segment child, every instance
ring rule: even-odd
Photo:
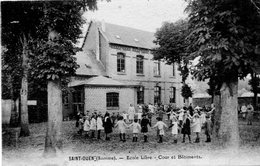
[[[95,138],[95,132],[97,128],[97,123],[95,118],[96,118],[94,114],[93,114],[91,118],[90,125],[91,134],[91,138]]]
[[[111,119],[113,127],[115,124],[115,120],[116,122],[117,116],[116,117],[115,112],[113,112],[113,113],[110,119]],[[105,114],[105,116],[106,116],[106,115]]]
[[[148,124],[149,124],[151,128],[151,125],[149,119],[148,119],[146,114],[141,115],[143,116],[142,120],[141,121],[141,131],[144,135],[144,142],[147,142],[147,136],[148,128]]]
[[[126,127],[128,127],[126,123],[123,121],[123,117],[121,117],[123,116],[119,117],[119,119],[115,126],[116,128],[118,125],[119,131],[120,141],[126,142],[124,141],[126,141],[125,137]],[[122,138],[123,135],[123,140]]]
[[[205,134],[207,138],[208,139],[204,142],[211,142],[211,137],[210,136],[212,133],[212,122],[209,115],[206,115],[206,121],[204,125],[205,125]]]
[[[133,129],[133,142],[137,142],[138,136],[139,131],[140,133],[141,127],[139,123],[138,124],[138,119],[134,119],[134,122],[128,126],[131,127],[132,125]]]
[[[138,108],[137,119],[138,117],[138,122],[141,123],[142,115],[143,109],[142,105],[139,105]]]
[[[174,115],[172,115],[171,120],[172,124],[168,127],[171,128],[172,126],[172,132],[174,139],[174,143],[177,143],[177,139],[178,129],[178,120],[176,116]]]
[[[181,133],[183,134],[183,139],[182,143],[185,143],[185,136],[188,135],[189,141],[191,143],[190,133],[191,135],[190,128],[190,120],[186,111],[184,111],[183,120]]]
[[[201,122],[200,117],[198,113],[195,113],[193,117],[193,123],[191,127],[192,127],[194,133],[195,131],[196,134],[196,138],[195,143],[199,143],[200,141],[199,133],[201,132]]]
[[[159,117],[155,118],[158,120],[156,124],[151,128],[153,128],[157,127],[159,131],[159,139],[158,143],[162,143],[163,141],[163,135],[165,134],[164,130],[164,127],[168,127],[167,126],[163,121],[162,123],[162,119]]]
[[[90,129],[90,121],[88,120],[90,120],[89,116],[85,116],[84,129],[85,134],[86,133],[85,135],[88,139],[89,135],[88,136]]]
[[[80,114],[79,121],[79,129],[78,134],[80,134],[81,135],[83,131],[84,119],[84,118],[83,114]]]
[[[114,126],[111,120],[109,113],[107,112],[105,115],[104,121],[103,125],[104,123],[104,129],[106,136],[105,140],[110,140],[109,135],[111,132],[112,134],[112,127]]]
[[[123,119],[126,124],[128,114],[124,111],[123,114]]]
[[[103,123],[101,113],[100,111],[97,117],[97,133],[98,131],[97,139],[101,139],[100,134],[101,134],[101,130],[105,129],[103,127]]]

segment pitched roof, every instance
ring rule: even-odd
[[[108,86],[125,87],[134,87],[137,85],[131,85],[125,84],[116,80],[114,80],[114,79],[102,76],[95,76],[97,77],[88,78],[90,79],[80,80],[75,80],[70,82],[68,86],[71,87],[83,85],[92,86]]]
[[[91,75],[89,76],[102,75],[104,76],[108,74],[106,74],[104,66],[97,60],[96,59],[95,55],[92,51],[88,50],[83,50],[85,51],[76,52],[78,53],[74,56],[78,59],[76,61],[79,66],[80,64],[80,67],[76,70],[76,74],[79,75]]]
[[[154,33],[137,29],[132,28],[124,26],[117,25],[108,23],[104,23],[105,25],[105,29],[103,32],[102,28],[100,28],[103,34],[106,36],[110,43],[118,44],[128,46],[136,47],[140,48],[151,49],[155,47],[156,46],[153,42],[154,39],[155,41]],[[98,23],[101,24],[103,23]]]

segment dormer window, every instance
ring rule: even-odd
[[[115,38],[120,39],[120,36],[118,35],[115,36],[117,37]]]
[[[139,40],[135,38],[134,40],[135,42],[139,42]]]

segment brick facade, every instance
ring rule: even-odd
[[[133,97],[135,96],[135,92],[134,88],[130,88],[112,87],[85,87],[85,110],[91,110],[91,111],[95,110],[103,112],[109,111],[107,112],[120,112],[127,111],[129,107],[129,105],[135,103],[135,100],[137,100]],[[106,102],[106,94],[110,92],[115,92],[119,93],[119,108],[117,109],[107,109]]]
[[[105,86],[84,86],[84,111],[89,110],[96,110],[104,112],[107,111],[106,100],[106,93],[111,92],[117,92],[119,95],[119,108],[114,110],[108,110],[112,112],[119,112],[126,111],[131,103],[132,104],[137,107],[137,94],[138,88],[143,87],[144,89],[144,103],[146,104],[150,103],[154,104],[155,86],[159,86],[161,90],[160,92],[161,96],[160,100],[162,104],[170,104],[170,88],[173,87],[176,89],[175,94],[175,105],[179,107],[183,106],[183,99],[181,96],[181,77],[177,68],[177,64],[173,65],[169,65],[162,61],[160,63],[160,75],[154,75],[154,63],[158,61],[153,60],[152,49],[154,46],[152,42],[154,37],[152,33],[121,26],[96,22],[91,22],[88,29],[82,48],[83,50],[81,54],[84,53],[88,56],[93,54],[93,56],[98,63],[104,68],[105,74],[102,75],[122,83],[125,86],[111,86],[113,87]],[[123,72],[117,72],[117,63],[118,53],[122,53],[124,56],[125,67]],[[143,57],[143,73],[137,73],[137,56],[139,55]],[[91,70],[91,66],[87,69],[85,69],[83,63],[80,67],[81,71],[86,70],[87,73],[91,73],[87,70]],[[116,35],[118,32],[121,36]],[[99,72],[96,76],[100,76]],[[92,69],[95,69],[94,65]],[[89,52],[89,54],[85,53]]]

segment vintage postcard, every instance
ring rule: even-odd
[[[67,0],[63,1],[1,1],[1,77],[2,166],[22,166],[33,165],[49,166],[110,165],[260,165],[260,160],[260,20],[260,3],[256,0],[245,1],[241,0],[208,0],[80,0],[74,1]]]

